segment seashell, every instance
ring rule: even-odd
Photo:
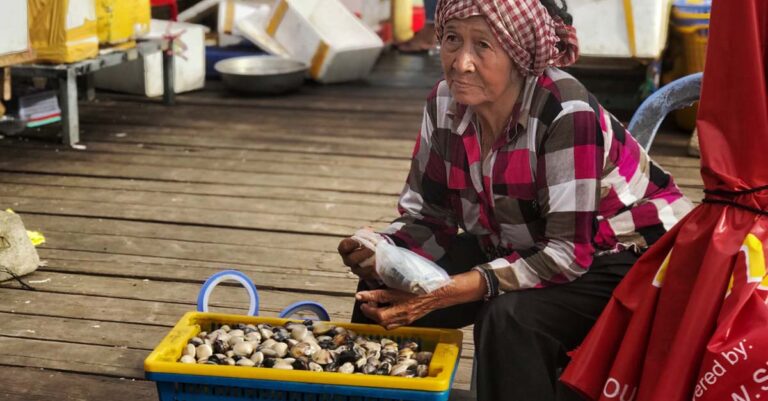
[[[230,326],[226,325],[222,325],[219,329],[225,332],[229,332],[231,330]]]
[[[366,350],[371,351],[381,351],[383,346],[379,343],[371,341],[366,341],[362,343],[362,345]]]
[[[231,349],[233,347],[237,344],[240,343],[245,342],[245,338],[243,337],[238,337],[232,336],[229,341],[229,345]]]
[[[196,355],[196,346],[191,343],[188,343],[183,350],[182,353],[183,356],[190,356],[194,359]]]
[[[307,336],[309,331],[308,330],[307,326],[303,325],[295,325],[291,330],[291,337],[296,340],[301,341],[303,341],[306,336]]]
[[[336,344],[334,343],[332,339],[328,338],[321,341],[318,341],[318,345],[323,349],[334,349],[336,348]]]
[[[204,331],[200,331],[202,332],[198,333],[197,337],[201,339],[203,339],[207,337],[208,333]]]
[[[240,366],[244,366],[251,367],[256,366],[256,363],[252,360],[248,358],[239,358],[241,359],[237,360],[237,365]]]
[[[262,338],[261,334],[257,331],[250,331],[252,332],[248,332],[245,336],[246,341],[254,341],[261,342]]]
[[[362,373],[369,375],[373,375],[377,373],[378,367],[377,365],[370,364],[366,364],[361,368]]]
[[[290,358],[282,358],[282,360],[286,362],[291,363],[295,362],[296,358],[288,357]]]
[[[205,359],[209,357],[213,354],[213,348],[208,344],[202,344],[196,348],[196,356],[198,360],[203,359]]]
[[[261,336],[264,340],[272,338],[274,334],[272,330],[270,329],[263,328],[259,328],[258,331]]]
[[[389,375],[392,370],[392,365],[388,362],[383,362],[378,366],[377,373],[379,375]]]
[[[324,335],[322,336],[315,337],[318,342],[319,343],[325,341],[332,341],[333,339],[333,337]]]
[[[255,340],[250,340],[252,341],[247,341],[245,342],[249,344],[254,348],[252,349],[256,349],[260,346],[260,342]]]
[[[281,327],[276,329],[275,329],[272,337],[275,341],[282,342],[286,341],[289,337],[290,339],[290,334],[287,329]]]
[[[245,331],[247,327],[246,324],[240,323],[238,323],[234,325],[234,329],[241,330]]]
[[[412,341],[407,341],[402,344],[400,348],[409,348],[415,352],[417,352],[419,348],[419,346],[416,342]]]
[[[270,348],[271,348],[277,343],[275,340],[271,339],[267,339],[266,341],[262,342],[258,348],[259,348],[259,350]]]
[[[260,352],[266,357],[273,358],[277,357],[278,355],[277,351],[271,348],[262,348]]]
[[[342,373],[348,374],[353,373],[355,369],[353,364],[349,362],[343,364],[338,368],[337,372]]]
[[[348,338],[352,341],[356,340],[358,338],[358,334],[355,331],[351,330],[348,329],[346,333]]]
[[[394,366],[393,366],[391,371],[390,374],[392,376],[398,376],[403,377],[407,375],[408,373],[409,366],[408,366],[404,364],[398,364]]]
[[[189,344],[190,344],[196,347],[200,345],[204,344],[204,342],[202,338],[196,337],[192,337],[194,338],[190,339]]]
[[[309,364],[315,362],[310,362],[308,358],[306,357],[299,357],[301,358],[296,358],[292,365],[295,370],[309,370]]]
[[[325,349],[320,349],[311,355],[311,359],[315,362],[321,365],[325,365],[329,364],[335,360],[335,355],[331,352]]]
[[[349,340],[349,338],[346,333],[340,333],[336,335],[335,335],[332,340],[336,347],[340,346],[347,343]]]
[[[419,377],[427,377],[428,375],[428,366],[423,364],[421,364],[417,366],[416,372],[416,376]]]
[[[213,343],[213,350],[217,353],[224,353],[230,349],[229,343],[221,338],[217,338]]]
[[[367,363],[367,359],[364,355],[360,357],[354,364],[357,369],[362,369]]]
[[[312,355],[314,351],[312,344],[305,342],[301,342],[290,348],[291,355],[297,358],[302,357],[306,357]]]
[[[415,352],[410,348],[404,348],[399,351],[398,356],[398,360],[411,359],[415,354]]]
[[[344,350],[337,354],[336,359],[339,364],[351,363],[355,363],[361,357],[353,350]]]
[[[183,355],[180,360],[180,362],[184,363],[193,364],[197,362],[197,361],[194,356],[190,355]]]
[[[367,364],[373,365],[377,367],[378,367],[381,362],[380,362],[378,358],[374,357],[368,357],[367,360]]]
[[[276,343],[272,348],[276,353],[278,357],[283,357],[287,355],[288,349],[288,345],[285,343]]]
[[[309,362],[308,365],[308,370],[315,372],[321,372],[323,371],[323,367],[320,365],[314,362]]]
[[[237,355],[235,353],[233,350],[230,350],[225,353],[226,356],[231,358]]]
[[[234,353],[239,356],[248,356],[252,354],[254,349],[253,348],[253,347],[250,343],[246,342],[243,342],[236,344],[233,348]]]
[[[432,352],[423,351],[415,354],[414,358],[419,364],[428,365],[431,361],[433,355]]]
[[[255,366],[261,366],[264,361],[264,354],[261,352],[259,352],[258,351],[253,353],[253,355],[251,355],[250,359],[254,362]]]
[[[243,329],[246,333],[247,334],[253,332],[257,330],[257,328],[255,325],[251,324],[247,324]]]
[[[394,344],[397,348],[397,343],[387,338],[382,338],[380,341],[380,342],[383,347],[386,347],[387,345]]]
[[[262,362],[262,366],[269,368],[275,367],[274,366],[277,360],[274,358],[264,358],[264,360]]]
[[[233,366],[237,365],[235,359],[231,358],[227,358],[224,360],[225,364]]]
[[[273,368],[275,369],[292,370],[293,370],[293,365],[290,363],[283,360],[277,360],[274,364]]]
[[[243,330],[239,329],[233,329],[235,330],[231,330],[228,334],[233,337],[243,337],[245,336],[245,332]]]
[[[312,330],[313,334],[317,335],[317,336],[326,334],[327,333],[334,329],[334,326],[330,324],[322,322],[316,322],[313,326]]]

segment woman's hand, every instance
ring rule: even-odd
[[[362,302],[361,309],[364,315],[373,320],[388,330],[402,326],[406,326],[419,319],[434,310],[438,309],[439,297],[437,296],[438,290],[432,293],[423,295],[417,295],[398,290],[390,289],[378,289],[380,290],[363,291],[356,294],[356,300]],[[381,304],[391,304],[386,307],[380,307]]]
[[[351,271],[361,279],[367,282],[376,282],[378,278],[375,267],[375,263],[374,252],[366,247],[362,246],[359,242],[351,238],[345,238],[338,244],[338,251],[342,258],[343,262],[346,266],[350,267]]]
[[[431,312],[436,310],[454,305],[482,300],[487,290],[485,279],[476,270],[452,276],[451,283],[428,294],[422,295],[417,295],[393,289],[384,289],[358,292],[355,299],[363,303],[360,307],[363,314],[389,330],[402,326],[407,326]],[[382,308],[381,304],[390,304]]]

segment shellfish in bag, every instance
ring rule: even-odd
[[[380,279],[387,287],[417,294],[427,294],[446,285],[451,282],[450,276],[439,266],[433,262],[409,250],[389,243],[386,238],[367,229],[362,229],[357,231],[352,238],[375,252],[376,271]]]

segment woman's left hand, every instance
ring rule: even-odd
[[[378,290],[363,291],[356,294],[356,299],[363,303],[360,307],[364,315],[373,320],[388,330],[402,326],[406,326],[426,315],[434,310],[439,309],[439,290],[429,294],[421,295],[417,295],[398,290],[390,289],[382,289]],[[390,304],[389,306],[383,307],[377,306],[383,304]]]

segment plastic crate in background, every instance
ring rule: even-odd
[[[706,56],[706,51],[708,40],[711,0],[678,0],[673,3],[672,14],[672,21],[673,29],[682,49],[682,61],[684,68],[681,69],[682,76],[704,71]],[[695,127],[698,104],[693,106],[678,110],[674,113],[676,122],[680,127],[692,131]]]
[[[331,322],[335,325],[351,329],[359,334],[377,338],[385,337],[396,341],[411,340],[419,343],[421,349],[433,352],[433,358],[430,364],[428,377],[418,378],[348,374],[234,366],[188,364],[177,362],[188,340],[203,330],[210,331],[224,324],[253,324],[266,323],[274,325],[282,325],[290,320],[286,319],[208,313],[188,312],[145,360],[145,371],[147,379],[156,381],[160,401],[219,401],[223,400],[278,401],[351,401],[378,400],[444,401],[448,399],[460,354],[462,339],[462,331],[445,329],[403,328],[387,331],[379,326]]]

